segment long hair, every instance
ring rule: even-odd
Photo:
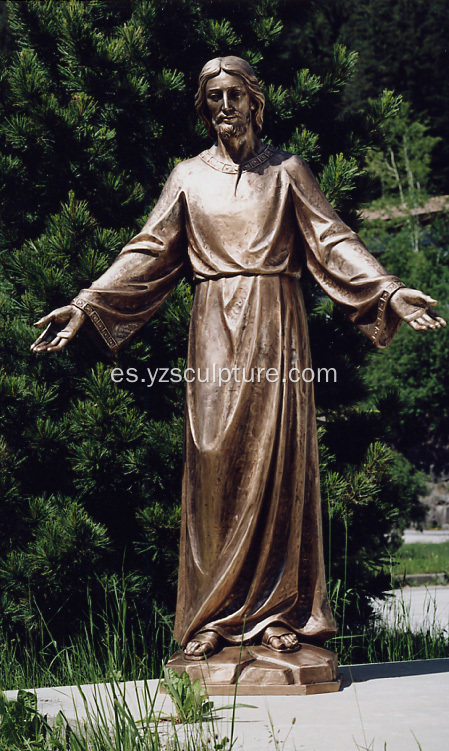
[[[243,59],[235,56],[227,56],[215,58],[207,62],[202,69],[199,77],[198,90],[195,99],[195,107],[198,114],[205,124],[210,137],[215,138],[215,130],[213,126],[206,99],[206,85],[208,81],[218,75],[223,71],[231,75],[239,76],[244,82],[246,86],[251,100],[255,108],[252,114],[252,122],[255,133],[257,134],[262,130],[263,118],[263,111],[265,104],[265,98],[262,92],[252,67]]]

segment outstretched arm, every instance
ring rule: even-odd
[[[115,354],[141,326],[145,324],[163,302],[185,272],[188,258],[185,224],[183,181],[183,169],[181,164],[172,172],[156,205],[141,232],[128,243],[107,271],[88,288],[80,291],[71,304],[55,310],[34,324],[39,327],[48,324],[47,328],[31,347],[34,353],[55,352],[62,350],[82,326],[85,320],[89,319],[88,329],[97,344],[111,354]]]
[[[429,296],[418,290],[406,288],[401,288],[392,293],[390,300],[390,306],[397,315],[414,329],[418,331],[432,329],[438,329],[446,326],[446,321],[441,317],[437,315],[430,310],[430,306],[434,306],[438,304],[436,300]]]
[[[346,312],[349,317],[372,341],[377,347],[384,348],[390,343],[398,330],[402,319],[416,330],[438,329],[445,325],[445,321],[431,312],[430,307],[438,303],[420,291],[406,288],[399,278],[392,275],[370,254],[360,239],[338,216],[323,194],[311,172],[302,160],[294,156],[287,164],[291,182],[292,193],[299,225],[305,240],[305,250],[308,268],[325,292]]]

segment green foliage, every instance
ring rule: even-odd
[[[386,139],[384,147],[370,150],[367,157],[367,170],[380,180],[382,191],[382,196],[390,199],[399,194],[402,203],[412,208],[429,185],[431,170],[431,161],[432,151],[441,139],[430,135],[428,122],[415,119],[408,103],[403,103],[397,115],[389,119],[385,127]]]
[[[209,701],[204,693],[200,679],[197,679],[192,682],[187,672],[183,672],[180,676],[172,669],[164,667],[164,681],[162,685],[172,700],[176,710],[179,721],[186,724],[199,721],[210,714],[214,706],[213,702]]]
[[[171,625],[158,615],[150,624],[151,642],[146,653],[144,634],[148,624],[143,615],[137,621],[137,630],[128,630],[127,620],[132,603],[117,593],[110,601],[97,628],[91,619],[82,633],[65,645],[58,644],[48,633],[41,649],[34,651],[23,638],[9,640],[1,633],[0,666],[0,684],[3,690],[33,687],[90,684],[108,682],[114,686],[121,681],[132,681],[161,677],[162,655],[172,654],[174,647],[171,635]],[[409,607],[398,594],[391,627],[386,627],[377,620],[367,622],[335,638],[329,646],[337,650],[342,664],[394,661],[406,659],[430,659],[446,656],[448,645],[448,635],[436,618],[435,603],[430,594],[425,605],[426,623],[419,631],[412,628],[409,615]],[[390,609],[391,599],[375,608],[377,612]],[[153,710],[151,705],[145,715],[146,721]],[[334,589],[338,594],[338,581]],[[395,572],[391,569],[392,579]]]
[[[449,362],[449,332],[447,328],[418,338],[409,327],[403,325],[395,341],[394,349],[372,353],[366,379],[372,391],[385,398],[389,398],[396,393],[395,420],[391,430],[390,441],[419,467],[437,476],[445,472],[448,462],[449,440],[449,416],[447,403]],[[447,216],[442,214],[429,225],[418,226],[418,250],[414,251],[410,238],[410,227],[408,223],[396,225],[394,230],[389,230],[385,223],[375,223],[368,225],[363,237],[374,254],[382,250],[381,261],[394,273],[399,274],[406,285],[424,290],[440,302],[438,312],[447,320],[449,312],[449,224]]]
[[[448,82],[444,73],[447,63],[447,36],[449,29],[446,3],[442,0],[417,0],[413,2],[406,0],[379,0],[375,3],[365,0],[361,2],[352,2],[342,30],[342,41],[350,44],[360,52],[360,66],[347,92],[350,103],[359,103],[368,97],[377,95],[380,87],[393,88],[402,94],[420,116],[428,117],[432,135],[441,139],[433,155],[432,165],[440,190],[447,190],[448,172],[448,156],[446,136],[449,113],[448,104]]]
[[[408,287],[422,289],[440,302],[439,313],[447,319],[449,301],[448,250],[449,226],[447,215],[442,213],[428,224],[422,225],[413,211],[427,195],[427,190],[432,188],[430,164],[432,152],[440,139],[430,136],[428,122],[414,119],[409,105],[403,104],[399,114],[386,124],[387,141],[383,149],[370,150],[367,163],[369,171],[381,180],[383,198],[372,206],[394,206],[399,202],[405,216],[385,222],[372,222],[367,225],[362,235],[370,250],[381,257],[382,263],[393,273],[397,274]],[[448,330],[440,330],[437,336],[415,337],[413,331],[403,325],[395,343],[394,351],[372,353],[366,379],[369,386],[384,398],[396,395],[397,418],[390,437],[392,444],[405,453],[417,466],[438,476],[447,469],[449,448],[449,425],[447,404]]]
[[[206,60],[218,54],[240,54],[254,65],[267,97],[266,139],[307,157],[327,194],[345,219],[356,221],[358,203],[369,195],[362,169],[367,150],[381,140],[383,123],[397,108],[399,100],[389,93],[348,115],[344,103],[345,88],[357,58],[343,45],[329,41],[329,58],[324,69],[313,56],[301,65],[298,51],[285,63],[281,55],[286,15],[284,6],[270,0],[225,5],[193,0],[60,2],[31,0],[7,3],[11,40],[0,80],[0,267],[1,349],[0,484],[3,494],[0,522],[0,623],[13,635],[40,640],[46,621],[59,644],[84,630],[91,602],[101,603],[121,576],[133,611],[151,621],[155,605],[165,614],[174,609],[181,468],[183,393],[172,384],[149,387],[139,379],[116,384],[111,381],[111,363],[83,336],[65,353],[40,359],[28,353],[35,334],[31,322],[66,302],[106,269],[126,241],[141,227],[173,165],[208,146],[203,127],[199,126],[192,105],[198,71]],[[316,389],[319,409],[325,417],[330,449],[351,504],[372,509],[371,526],[361,530],[379,542],[398,521],[399,513],[384,515],[383,488],[389,485],[383,473],[378,488],[373,474],[379,449],[369,449],[384,428],[376,423],[363,442],[368,458],[361,454],[347,470],[337,452],[338,434],[355,418],[354,405],[367,394],[360,373],[369,346],[306,281],[315,364],[340,368],[338,385]],[[117,359],[114,368],[177,367],[185,360],[191,292],[188,282],[182,282],[160,313]],[[358,570],[373,571],[357,584],[368,598],[376,567],[367,561]],[[341,506],[336,496],[341,532],[349,502]],[[365,561],[376,560],[363,552],[365,541],[357,539]],[[334,578],[343,580],[338,555]],[[101,604],[91,617],[101,624]],[[369,473],[370,487],[363,481],[362,472]],[[359,555],[354,536],[354,560]],[[406,516],[410,507],[398,505]]]
[[[395,662],[414,660],[440,659],[447,657],[448,641],[447,632],[441,625],[436,617],[435,603],[429,595],[425,604],[428,622],[418,629],[413,627],[409,604],[404,602],[399,593],[397,602],[385,601],[384,612],[391,608],[393,612],[393,623],[391,627],[379,622],[361,627],[358,631],[341,638],[337,637],[326,645],[338,651],[340,664],[352,665],[357,664]]]
[[[326,195],[335,208],[340,209],[340,204],[343,204],[344,198],[356,189],[356,178],[362,174],[362,171],[354,158],[346,159],[342,153],[330,157],[328,162],[323,171],[321,179],[321,186]]]
[[[185,724],[200,722],[204,719],[212,717],[216,712],[228,709],[234,710],[241,707],[256,708],[251,705],[241,704],[236,703],[234,698],[234,703],[230,705],[222,705],[218,708],[214,708],[214,702],[209,701],[203,690],[202,684],[200,679],[193,680],[192,682],[186,670],[180,675],[174,670],[165,666],[163,671],[164,679],[162,686],[171,699],[176,709],[176,720]],[[215,745],[216,749],[221,748],[225,748],[227,742],[223,741],[221,745]]]
[[[71,635],[66,623],[68,635],[56,640],[52,630],[53,623],[41,620],[39,633],[17,632],[12,638],[10,632],[0,629],[0,685],[3,690],[33,687],[89,684],[109,681],[140,680],[160,677],[163,660],[175,650],[172,634],[173,624],[157,607],[136,608],[135,590],[139,583],[129,578],[114,576],[99,587],[95,595],[87,598],[87,612],[81,628]]]
[[[446,74],[447,62],[447,39],[449,31],[449,20],[446,0],[331,0],[314,0],[313,3],[286,3],[284,43],[280,58],[287,64],[293,57],[301,66],[315,60],[318,73],[325,71],[332,58],[332,48],[337,42],[358,53],[358,64],[344,91],[345,113],[364,107],[370,98],[378,98],[381,91],[385,89],[397,91],[410,104],[420,121],[428,117],[430,135],[440,139],[432,158],[435,188],[442,193],[448,193],[449,168],[447,137],[449,114],[449,85]]]
[[[129,705],[125,692],[115,680],[108,687],[108,693],[113,700],[113,715],[106,709],[104,697],[95,694],[87,700],[80,685],[78,689],[87,711],[83,723],[77,723],[76,730],[72,729],[62,714],[58,714],[54,723],[50,725],[44,716],[37,711],[37,698],[33,693],[18,691],[17,699],[8,701],[0,694],[0,747],[8,751],[105,751],[120,748],[136,751],[151,750],[189,751],[196,749],[219,751],[232,748],[232,742],[227,738],[219,739],[214,723],[209,716],[203,728],[201,723],[194,729],[190,728],[186,735],[177,733],[176,726],[179,720],[172,716],[164,718],[154,708],[155,698],[150,695],[146,686],[138,702],[140,719],[136,719],[136,708]],[[186,720],[185,724],[205,718],[201,715],[193,720]]]
[[[392,535],[392,531],[402,529],[407,522],[422,520],[423,512],[417,496],[425,490],[424,482],[405,458],[372,438],[387,429],[387,418],[383,410],[370,412],[357,410],[346,413],[343,420],[330,419],[319,429],[324,533],[330,574],[328,584],[329,592],[342,634],[364,625],[371,617],[371,597],[380,597],[390,586],[389,566],[393,554],[400,544],[400,535]]]
[[[398,551],[396,557],[396,564],[394,570],[394,574],[399,580],[403,580],[406,575],[428,573],[432,574],[443,573],[449,578],[449,542],[443,542],[439,543],[410,543],[401,547]]]
[[[67,618],[76,618],[85,596],[85,582],[92,578],[109,542],[106,532],[101,526],[93,521],[78,502],[49,496],[50,498],[34,497],[29,501],[28,516],[23,519],[23,523],[30,533],[30,538],[24,551],[13,550],[4,557],[0,569],[0,580],[2,584],[4,614],[10,623],[24,623],[30,632],[37,628],[34,602],[39,602],[42,615],[50,621],[62,627]],[[60,602],[64,609],[63,613],[53,610],[54,601]]]
[[[65,730],[65,722],[60,712],[57,717],[54,728],[50,727],[46,720],[37,710],[37,699],[35,694],[19,689],[16,701],[9,701],[0,693],[0,744],[1,748],[13,751],[29,751],[33,749],[40,751],[62,751],[68,747]]]

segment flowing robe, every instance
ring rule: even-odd
[[[175,636],[183,647],[199,630],[214,629],[230,643],[253,639],[272,623],[282,623],[305,640],[321,642],[336,632],[326,593],[322,541],[318,458],[312,377],[302,378],[298,375],[311,366],[306,317],[300,283],[301,270],[306,265],[326,293],[339,304],[376,346],[386,347],[401,323],[388,304],[389,296],[403,284],[384,269],[334,211],[303,160],[270,146],[244,165],[222,164],[208,151],[179,164],[170,175],[159,200],[141,232],[131,240],[105,274],[75,299],[113,354],[153,315],[187,269],[193,272],[196,288],[190,326],[186,404],[181,543]]]

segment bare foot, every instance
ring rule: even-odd
[[[188,659],[199,660],[209,657],[216,653],[219,649],[221,638],[218,633],[212,630],[208,630],[206,631],[198,632],[193,639],[188,642],[184,650],[185,657]]]
[[[296,634],[283,625],[274,625],[266,628],[262,640],[262,645],[265,646],[274,651],[281,652],[292,652],[296,651],[301,647]]]

